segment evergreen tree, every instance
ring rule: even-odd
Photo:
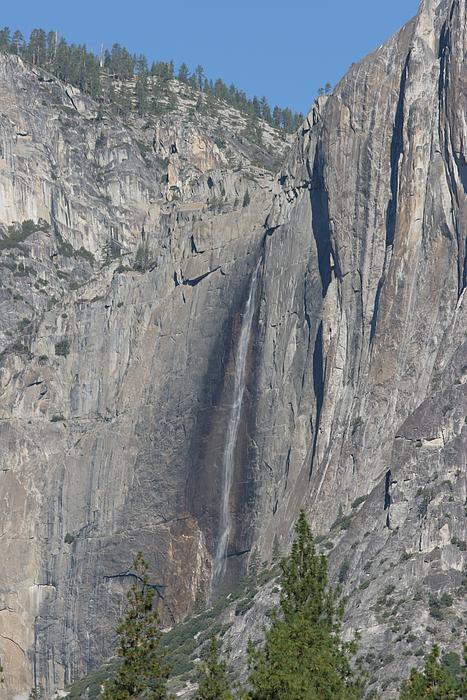
[[[281,128],[282,122],[281,123],[282,117],[281,109],[276,105],[273,110],[272,118],[273,124],[277,129]]]
[[[147,72],[144,70],[139,71],[137,76],[135,89],[137,109],[140,116],[143,116],[147,111],[148,87]]]
[[[127,700],[143,698],[147,700],[168,700],[166,685],[169,671],[165,664],[160,645],[159,618],[157,612],[153,609],[154,589],[149,585],[148,567],[141,552],[135,558],[133,566],[135,581],[127,594],[128,606],[125,616],[121,619],[117,628],[118,642],[117,654],[122,660],[113,679],[106,682],[102,700]]]
[[[213,637],[204,661],[201,663],[198,678],[198,690],[194,700],[233,700],[226,673],[226,663],[219,658],[219,643],[215,636]]]
[[[261,111],[261,117],[266,121],[271,124],[272,118],[271,110],[266,97],[264,95],[261,99],[260,103]]]
[[[205,102],[202,94],[200,94],[197,100],[196,104],[195,111],[200,114],[205,114],[207,110],[206,109]]]
[[[143,272],[148,269],[150,261],[150,256],[148,247],[147,242],[143,242],[138,245],[135,257],[134,269]]]
[[[10,31],[9,27],[5,26],[4,28],[0,30],[0,51],[5,52],[9,52],[11,43],[10,40]]]
[[[47,63],[52,64],[55,59],[58,42],[57,32],[53,31],[49,31],[47,35]]]
[[[343,608],[336,591],[328,584],[327,561],[324,555],[317,555],[309,526],[302,511],[296,526],[296,535],[290,556],[281,562],[282,575],[281,580],[280,614],[274,614],[271,628],[266,632],[264,648],[259,650],[249,647],[250,674],[249,680],[251,700],[355,700],[362,697],[362,681],[351,667],[350,658],[356,651],[356,644],[343,642],[341,638],[341,624]]]
[[[35,65],[43,66],[46,61],[46,36],[44,30],[40,29],[33,29],[31,32],[27,49],[27,58]]]
[[[272,550],[272,562],[273,564],[277,564],[279,562],[281,554],[280,546],[277,534],[275,534],[273,539]]]
[[[170,97],[165,107],[157,97],[147,95],[149,89],[147,79],[149,73],[146,56],[132,56],[126,48],[117,43],[109,50],[97,54],[87,50],[85,45],[69,44],[54,31],[46,32],[39,28],[32,29],[27,43],[18,29],[11,35],[10,27],[4,27],[0,32],[0,52],[17,54],[34,65],[45,67],[60,79],[75,86],[96,100],[104,99],[104,103],[113,105],[117,113],[124,117],[136,109],[140,115],[147,113],[149,108],[157,114],[173,110],[176,106],[175,99]],[[233,85],[227,86],[221,78],[214,82],[206,78],[202,66],[198,65],[191,77],[187,65],[183,62],[178,73],[178,79],[209,95],[206,105],[209,112],[215,113],[216,99],[226,102],[243,113],[249,122],[250,140],[261,146],[262,133],[255,122],[260,118],[279,129],[293,133],[304,117],[287,109],[281,110],[277,106],[272,114],[266,98],[249,97]],[[174,62],[152,62],[150,74],[166,82],[174,78]],[[319,94],[325,94],[322,87]]]
[[[198,64],[195,70],[194,74],[196,78],[197,87],[199,90],[203,90],[204,82],[204,69],[202,65]]]
[[[120,80],[127,80],[133,77],[135,66],[135,59],[130,54],[127,49],[123,47],[120,44],[114,43],[111,49],[110,56],[107,56],[107,66],[112,74]]]
[[[449,672],[448,668],[440,663],[440,651],[438,646],[434,645],[431,651],[425,658],[425,665],[423,671],[419,672],[416,668],[413,668],[409,678],[402,683],[400,693],[400,700],[460,700],[466,697],[467,688],[465,672],[465,662],[462,676],[457,678]]]
[[[124,118],[128,116],[130,112],[132,104],[132,97],[131,93],[129,89],[125,84],[121,84],[119,90],[114,93],[114,105],[118,114]]]
[[[13,35],[12,40],[12,50],[15,54],[23,56],[25,52],[25,40],[20,30],[16,30]]]
[[[57,76],[61,79],[66,81],[69,80],[70,72],[70,55],[68,47],[65,41],[61,40],[58,45],[56,51],[54,62],[54,71]]]
[[[179,68],[178,75],[178,80],[182,81],[183,82],[188,82],[189,74],[188,68],[186,64],[182,63]]]

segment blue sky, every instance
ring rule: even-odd
[[[381,43],[417,12],[418,0],[302,0],[298,2],[271,0],[141,0],[81,0],[74,2],[67,0],[3,0],[0,15],[0,24],[21,29],[26,35],[34,26],[57,30],[70,42],[86,43],[89,48],[97,49],[101,44],[110,45],[116,41],[124,45],[133,53],[145,53],[149,59],[174,60],[177,65],[184,61],[193,69],[200,62],[210,78],[222,77],[227,83],[233,82],[249,94],[265,95],[271,103],[306,112],[319,87],[329,81],[333,84],[337,82],[349,66]]]

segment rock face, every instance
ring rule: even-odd
[[[5,282],[1,293],[0,438],[2,443],[0,482],[0,654],[6,670],[5,698],[24,697],[34,680],[51,693],[97,665],[111,650],[114,623],[131,570],[132,555],[140,548],[148,559],[167,622],[185,617],[201,597],[209,597],[225,492],[224,457],[236,384],[236,364],[252,277],[258,265],[258,287],[244,361],[244,387],[230,482],[227,558],[221,588],[234,584],[253,553],[268,562],[274,545],[286,550],[298,510],[304,507],[330,550],[331,570],[349,594],[348,631],[359,629],[374,688],[390,691],[432,638],[455,650],[460,643],[460,616],[465,588],[466,409],[467,359],[465,295],[466,259],[466,9],[463,0],[423,0],[417,18],[347,73],[331,97],[318,99],[295,140],[279,177],[271,176],[272,154],[244,138],[232,110],[223,107],[215,117],[186,114],[190,96],[179,96],[179,111],[148,124],[98,118],[94,104],[45,74],[34,71],[13,57],[0,57],[0,222],[4,224],[0,262]],[[259,623],[255,608],[230,631],[240,650],[249,618]],[[269,129],[264,142],[277,151],[287,146]],[[442,592],[451,594],[451,605],[437,606]]]

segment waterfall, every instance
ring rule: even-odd
[[[222,466],[222,494],[219,525],[219,533],[213,568],[212,587],[219,584],[225,572],[227,551],[231,528],[231,518],[229,505],[234,469],[234,456],[242,410],[242,405],[245,387],[245,369],[249,342],[254,314],[260,267],[262,260],[260,257],[251,279],[248,296],[244,310],[237,352],[235,359],[235,372],[233,396],[224,448]]]

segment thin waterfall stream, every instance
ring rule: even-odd
[[[229,542],[232,522],[229,504],[233,479],[235,450],[242,411],[242,406],[245,387],[245,370],[252,325],[255,311],[259,274],[262,258],[260,258],[252,276],[243,315],[238,347],[235,359],[235,371],[233,397],[228,424],[222,462],[222,493],[217,546],[214,561],[212,579],[212,588],[216,587],[222,579],[225,572],[227,551]]]

